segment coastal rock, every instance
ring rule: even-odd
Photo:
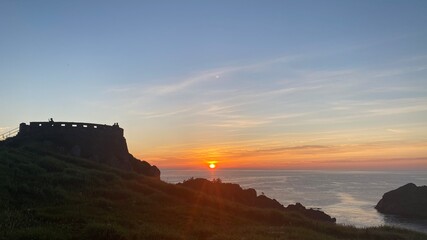
[[[192,178],[177,185],[182,186],[213,196],[218,196],[222,198],[248,206],[267,209],[274,209],[284,211],[289,211],[296,212],[309,218],[320,221],[335,223],[336,219],[319,210],[309,209],[305,208],[302,204],[298,203],[285,207],[276,200],[269,198],[262,194],[257,196],[256,190],[251,188],[247,189],[243,189],[239,184],[227,183],[222,183],[220,179],[215,179],[211,181],[201,178]]]
[[[311,209],[312,208],[309,209],[305,208],[301,203],[297,203],[293,205],[292,204],[287,206],[286,209],[290,211],[294,211],[302,213],[306,216],[310,218],[322,221],[331,222],[336,222],[336,218],[333,218],[325,213],[319,210]]]
[[[130,161],[132,168],[133,171],[139,174],[147,175],[148,176],[158,178],[160,179],[160,171],[156,166],[152,165],[151,166],[148,162],[140,160],[134,157],[130,154],[129,155]]]
[[[389,214],[393,214],[405,216],[422,217],[427,217],[427,186],[421,186],[417,187],[414,183],[409,183],[405,185],[394,190],[388,192],[384,194],[382,198],[375,207],[379,212]]]
[[[265,208],[274,208],[278,209],[283,207],[279,202],[274,202],[270,199],[257,196],[256,190],[251,188],[247,189],[242,189],[240,185],[231,183],[222,183],[220,179],[215,179],[211,181],[201,178],[192,178],[181,183],[177,184],[212,196],[218,196],[222,198],[250,206],[255,206]]]

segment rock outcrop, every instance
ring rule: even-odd
[[[379,212],[389,214],[393,214],[405,216],[420,217],[427,217],[427,186],[421,186],[417,187],[414,183],[409,183],[405,185],[394,190],[388,192],[384,194],[382,198],[375,207]]]
[[[28,125],[24,123],[21,124],[19,132],[16,137],[7,139],[7,144],[20,145],[30,142],[39,142],[49,146],[62,153],[84,158],[126,171],[133,171],[137,173],[160,179],[160,172],[158,168],[149,164],[150,163],[134,158],[128,151],[127,144],[123,134],[123,129],[116,124],[112,126],[106,125],[87,123],[63,122],[53,122],[53,120],[49,122],[32,122]]]
[[[305,208],[302,204],[298,203],[285,207],[276,200],[263,195],[257,195],[256,190],[251,188],[247,189],[242,189],[240,185],[229,183],[223,183],[218,179],[211,181],[200,178],[193,179],[193,178],[177,184],[194,190],[202,192],[208,195],[221,197],[221,198],[240,203],[248,206],[262,208],[267,208],[285,211],[290,211],[297,212],[309,218],[321,221],[335,223],[336,219],[319,210],[309,209]]]

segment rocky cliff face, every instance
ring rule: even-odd
[[[126,140],[123,135],[123,129],[115,125],[111,126],[105,125],[82,123],[54,122],[34,122],[29,125],[23,124],[20,125],[20,131],[16,137],[7,140],[8,142],[16,144],[32,141],[42,142],[44,144],[52,146],[53,148],[62,153],[89,159],[101,163],[117,168],[128,171],[133,171],[140,174],[146,175],[151,177],[160,178],[160,172],[158,168],[136,158],[131,155],[128,151]]]
[[[378,203],[375,208],[381,213],[401,215],[406,216],[423,217],[427,217],[427,186],[423,186],[417,187],[414,183],[409,183],[405,185],[394,190],[388,192],[384,194],[382,198]]]

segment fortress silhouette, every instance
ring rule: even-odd
[[[129,153],[123,129],[119,127],[118,123],[111,125],[100,124],[80,122],[56,122],[51,119],[49,121],[43,122],[20,123],[19,130],[16,136],[6,139],[3,144],[6,144],[18,146],[36,142],[41,143],[45,146],[61,153],[71,155],[88,159],[127,171],[132,171],[149,176],[160,178],[160,171],[156,166],[152,166],[148,163],[137,159]]]

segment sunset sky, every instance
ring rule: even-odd
[[[427,169],[427,1],[237,1],[36,1],[1,0],[0,8],[0,133],[16,127],[22,122],[55,120],[112,124],[118,122],[124,129],[130,152],[136,156],[162,168],[208,168],[208,162],[216,161],[218,168],[331,169]]]

